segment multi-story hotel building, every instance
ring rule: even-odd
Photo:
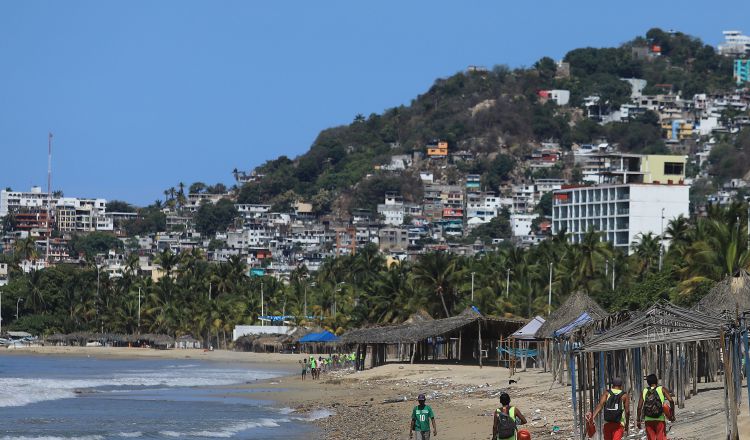
[[[652,233],[659,236],[670,220],[681,215],[689,217],[689,186],[684,184],[685,157],[681,156],[650,156],[624,155],[623,160],[612,160],[600,176],[609,183],[593,186],[566,187],[554,192],[552,232],[568,231],[570,242],[579,243],[586,232],[591,229],[601,232],[602,238],[618,248],[628,250],[633,242],[639,240],[639,234]]]

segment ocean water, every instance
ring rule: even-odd
[[[245,365],[189,360],[117,360],[86,357],[0,356],[0,440],[101,440],[134,438],[147,439],[308,439],[311,428],[310,419],[324,414],[301,416],[273,407],[272,403],[237,395],[249,392],[232,386],[283,375],[285,371],[257,370]]]

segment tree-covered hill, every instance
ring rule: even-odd
[[[652,29],[645,34],[615,48],[583,48],[570,51],[563,59],[570,65],[570,75],[566,77],[557,73],[557,64],[546,56],[529,68],[510,69],[504,66],[497,66],[486,72],[468,71],[437,80],[430,89],[415,98],[409,105],[391,108],[381,114],[357,115],[351,124],[323,130],[306,153],[294,159],[284,156],[261,165],[256,171],[266,176],[260,181],[247,184],[240,190],[239,201],[246,203],[270,202],[284,204],[296,198],[312,200],[317,209],[324,210],[340,193],[352,193],[350,200],[362,201],[363,195],[357,193],[358,184],[379,164],[386,163],[391,155],[424,150],[426,144],[435,139],[446,139],[453,150],[471,150],[487,163],[479,164],[481,171],[492,171],[492,153],[503,152],[518,156],[529,143],[553,140],[566,147],[604,137],[627,151],[665,151],[657,119],[648,115],[630,123],[617,123],[601,126],[583,118],[575,106],[580,106],[584,97],[595,94],[599,96],[603,105],[613,108],[629,100],[630,86],[620,78],[643,78],[649,83],[644,93],[680,92],[685,98],[701,92],[709,93],[733,89],[731,59],[719,56],[712,47],[691,36]],[[571,91],[571,108],[560,108],[550,102],[544,103],[538,97],[538,90],[567,89]],[[384,187],[398,190],[409,184],[409,179],[392,176],[380,177]],[[638,57],[633,48],[660,47],[660,56]]]

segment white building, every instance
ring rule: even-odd
[[[745,36],[742,31],[734,30],[723,31],[723,33],[725,40],[723,44],[718,44],[718,51],[721,55],[730,56],[737,56],[744,55],[750,52],[750,36]]]
[[[644,184],[622,184],[572,188],[554,192],[552,228],[554,235],[565,229],[569,234],[569,240],[574,243],[579,243],[590,228],[603,233],[603,239],[620,249],[629,250],[631,244],[639,239],[638,235],[650,233],[658,235],[662,232],[662,224],[666,227],[667,223],[680,215],[689,217],[689,186],[677,184],[670,185]]]
[[[544,90],[539,92],[540,97],[550,100],[554,101],[559,106],[564,106],[568,104],[570,99],[570,90]]]
[[[379,204],[377,207],[377,212],[384,217],[383,223],[387,225],[398,226],[404,223],[404,214],[405,210],[403,201],[401,197],[394,193],[387,193],[385,197],[384,204]]]
[[[54,203],[49,197],[48,193],[42,191],[41,187],[37,186],[33,186],[29,192],[0,190],[0,217],[4,217],[10,212],[16,212],[23,209],[47,209],[50,203]]]
[[[527,236],[531,233],[533,220],[539,216],[535,214],[512,214],[510,217],[510,221],[514,237],[520,237]]]

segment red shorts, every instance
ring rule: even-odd
[[[622,440],[624,433],[624,427],[621,423],[611,422],[606,422],[603,427],[603,435],[605,440]]]
[[[666,422],[662,421],[645,421],[645,430],[648,440],[667,440],[666,431]]]

